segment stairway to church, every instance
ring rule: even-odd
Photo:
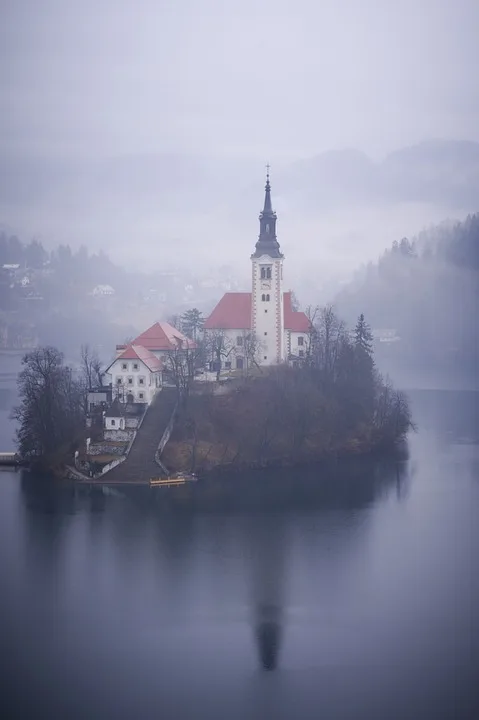
[[[154,458],[160,440],[170,420],[176,401],[176,388],[163,388],[155,397],[147,410],[141,426],[138,431],[128,456],[125,461],[102,476],[101,481],[106,484],[115,483],[142,483],[149,482],[150,479],[159,477],[161,472]]]

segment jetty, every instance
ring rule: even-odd
[[[19,467],[22,463],[21,457],[15,452],[0,452],[0,466],[7,467]]]

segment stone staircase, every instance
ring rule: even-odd
[[[126,460],[102,476],[100,481],[105,484],[136,483],[145,483],[154,478],[158,478],[162,473],[161,469],[155,461],[155,453],[164,432],[167,427],[176,403],[176,388],[164,388],[154,398],[146,413]]]

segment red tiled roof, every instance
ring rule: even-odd
[[[227,293],[223,296],[203,325],[205,329],[221,329],[225,330],[232,329],[251,329],[251,293],[241,293]]]
[[[138,345],[128,345],[126,348],[113,362],[117,360],[135,360],[137,359],[144,363],[147,368],[152,372],[159,372],[162,368],[161,360],[151,353],[148,349],[143,346]],[[105,372],[107,372],[113,363],[112,362]]]
[[[283,294],[284,312],[284,325],[285,329],[295,332],[308,332],[310,328],[310,321],[304,312],[299,311],[295,312],[292,308],[291,297],[291,292],[286,292]]]
[[[251,293],[226,293],[221,299],[205,322],[204,327],[206,330],[219,329],[225,330],[236,329],[251,329]],[[304,312],[297,312],[293,311],[291,303],[291,292],[285,292],[283,296],[284,308],[284,323],[285,329],[295,332],[309,332],[310,323]]]
[[[195,347],[194,342],[189,339],[181,332],[166,322],[157,322],[133,340],[133,345],[140,345],[152,351],[167,350],[173,350],[177,348],[181,345],[184,348],[191,348]]]

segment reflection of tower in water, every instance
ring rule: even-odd
[[[251,584],[251,601],[254,636],[261,665],[265,670],[274,670],[277,665],[283,637],[283,610],[285,603],[284,575],[285,567],[285,527],[284,518],[280,515],[272,516],[254,516],[247,521],[247,542],[249,547],[248,560],[248,572]]]

